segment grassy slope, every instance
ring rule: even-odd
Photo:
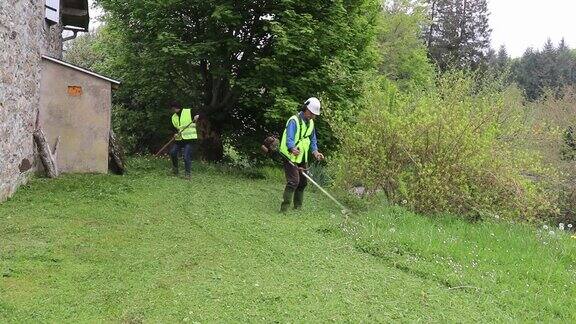
[[[384,208],[356,216],[344,224],[330,204],[318,194],[307,195],[306,211],[280,216],[276,212],[282,185],[278,179],[258,180],[225,173],[210,167],[195,166],[194,179],[191,183],[166,176],[167,162],[141,160],[133,161],[133,172],[126,177],[103,176],[67,176],[56,181],[35,180],[8,202],[0,206],[0,321],[165,321],[392,321],[442,321],[575,320],[576,298],[576,241],[565,235],[540,234],[529,227],[487,223],[470,224],[451,218],[433,219],[416,216],[397,208]]]

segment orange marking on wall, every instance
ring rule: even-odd
[[[69,95],[74,97],[81,96],[82,94],[82,87],[78,86],[68,86],[68,93]]]

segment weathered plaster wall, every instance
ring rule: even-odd
[[[40,123],[51,146],[60,136],[60,143],[58,148],[57,163],[60,171],[70,173],[108,173],[108,153],[111,112],[111,86],[110,82],[44,59],[42,71],[40,110]]]
[[[50,26],[44,20],[44,1],[38,0],[0,0],[0,202],[12,195],[19,185],[25,182],[34,168],[34,146],[32,136],[40,99],[41,55],[45,54],[60,58],[62,53],[61,29],[60,25]]]

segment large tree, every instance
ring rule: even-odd
[[[475,69],[481,66],[490,48],[490,40],[491,30],[489,26],[489,12],[487,6],[487,0],[428,0],[430,23],[425,36],[430,56],[442,71],[452,68]]]
[[[303,1],[279,0],[164,0],[150,1],[128,0],[98,0],[106,13],[105,18],[109,35],[110,72],[117,73],[124,82],[123,90],[118,93],[117,101],[134,113],[126,115],[140,116],[133,126],[135,132],[140,127],[148,128],[147,134],[142,134],[143,141],[151,143],[160,141],[169,131],[165,106],[168,101],[176,99],[190,105],[200,113],[199,131],[203,139],[201,147],[204,157],[210,160],[219,160],[223,153],[223,135],[239,147],[246,148],[259,139],[259,135],[280,128],[285,118],[294,113],[303,100],[310,96],[319,96],[339,109],[347,109],[359,93],[358,85],[363,73],[375,67],[374,35],[378,11],[378,0],[343,0]],[[141,123],[156,123],[152,127]]]

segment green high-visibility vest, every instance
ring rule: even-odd
[[[174,126],[179,132],[187,126],[191,125],[182,131],[181,135],[176,138],[176,140],[182,140],[182,139],[186,140],[197,139],[197,135],[196,126],[194,122],[193,122],[191,110],[186,108],[181,110],[180,116],[177,114],[173,114],[172,118],[172,122]]]
[[[281,142],[280,151],[283,154],[287,157],[294,163],[308,162],[308,154],[310,149],[311,141],[310,137],[311,137],[314,131],[314,121],[311,119],[308,124],[308,125],[301,119],[299,115],[293,115],[288,121],[284,130]],[[289,152],[287,144],[287,127],[291,120],[295,121],[296,125],[295,139],[296,147],[300,150],[300,155],[296,156]]]

